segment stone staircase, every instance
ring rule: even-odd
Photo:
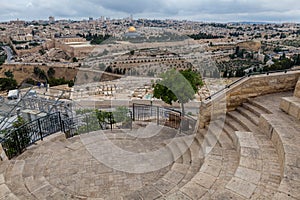
[[[281,98],[293,95],[289,93],[277,93],[250,99],[234,110],[219,119],[213,120],[207,128],[198,130],[197,136],[179,136],[169,139],[162,134],[161,147],[167,147],[163,159],[169,159],[174,161],[171,165],[158,172],[135,178],[130,174],[120,173],[113,169],[103,166],[97,169],[100,164],[93,159],[93,152],[100,143],[91,146],[88,152],[82,150],[86,142],[93,142],[100,138],[97,134],[89,134],[82,136],[81,140],[77,137],[66,140],[62,134],[51,136],[40,144],[31,147],[16,159],[2,161],[0,165],[0,199],[102,199],[164,199],[168,200],[179,199],[288,199],[300,199],[300,159],[299,155],[300,149],[299,145],[300,139],[300,121],[295,114],[295,109],[289,100],[297,97]],[[106,136],[112,140],[118,140],[121,145],[124,140],[136,141],[135,135],[129,136],[125,133],[113,132]],[[129,178],[134,187],[115,190],[121,185],[129,182]],[[56,160],[60,165],[60,171],[52,171]],[[71,183],[73,177],[77,177],[78,185]],[[108,187],[104,189],[98,186],[98,181]],[[149,181],[141,181],[142,177],[148,177]],[[64,164],[69,171],[64,171]],[[79,167],[71,167],[77,163]],[[96,179],[91,183],[86,181]],[[158,137],[155,142],[160,142]],[[163,132],[169,132],[165,128]],[[89,175],[87,179],[82,178]]]
[[[292,113],[294,112],[284,106],[287,102],[286,100],[295,98],[296,97],[280,98],[283,96],[292,96],[292,94],[283,94],[279,96],[273,95],[268,96],[264,99],[259,98],[256,100],[260,103],[264,103],[264,106],[272,111],[273,114],[266,115],[262,115],[259,126],[262,130],[273,143],[278,151],[280,168],[281,181],[278,189],[273,199],[300,199],[300,169],[299,154],[300,150],[299,146],[300,138],[300,120]],[[299,86],[299,80],[298,83]]]
[[[276,146],[272,142],[259,127],[261,115],[267,115],[272,113],[270,110],[254,100],[249,99],[249,101],[243,104],[234,111],[227,113],[226,118],[212,121],[209,128],[205,130],[201,130],[201,134],[198,134],[196,138],[204,151],[211,150],[206,156],[203,164],[199,170],[189,182],[177,190],[173,190],[159,199],[255,199],[273,199],[278,191],[281,180],[280,172],[281,168]]]

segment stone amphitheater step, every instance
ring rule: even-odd
[[[212,199],[213,194],[216,193],[218,188],[223,187],[224,183],[228,182],[233,174],[236,168],[237,164],[237,156],[233,156],[237,153],[234,149],[230,154],[225,153],[225,149],[222,149],[220,146],[216,145],[211,152],[207,155],[203,164],[197,174],[185,185],[180,188],[179,187],[179,191],[175,190],[170,192],[164,199]],[[228,155],[232,156],[231,158],[227,157]],[[217,194],[214,195],[218,196]]]
[[[206,154],[210,152],[216,144],[222,145],[219,143],[226,142],[224,141],[219,140],[219,139],[222,134],[223,131],[222,131],[224,123],[224,119],[217,119],[219,120],[214,120],[210,122],[209,126],[207,128],[204,132],[203,137],[204,135],[203,141],[202,148],[205,153]],[[225,145],[224,143],[223,145]]]
[[[214,193],[216,198],[219,198],[219,194],[215,194],[218,188],[225,188],[225,184],[230,180],[236,170],[238,161],[238,157],[236,151],[232,148],[234,144],[228,145],[220,145],[224,142],[215,142],[216,134],[214,138],[212,135],[209,141],[212,143],[215,143],[211,150],[205,158],[203,163],[201,167],[191,180],[181,187],[181,185],[173,189],[169,193],[159,199],[211,199]],[[218,122],[214,122],[210,130],[201,129],[196,137],[198,144],[203,144],[205,139],[205,134],[213,134],[213,129],[219,130],[222,123]],[[221,131],[220,137],[225,134],[230,144],[232,141],[225,133]],[[211,133],[205,133],[205,131],[211,131]],[[235,197],[235,194],[231,195]]]
[[[30,192],[27,188],[24,183],[24,180],[22,174],[25,163],[25,161],[23,160],[14,160],[10,162],[10,167],[8,167],[4,175],[6,184],[8,188],[12,191],[14,195],[21,199],[36,199],[36,197],[32,194]]]
[[[259,189],[262,173],[262,157],[260,149],[252,133],[253,132],[236,132],[237,138],[235,142],[237,147],[239,155],[240,153],[240,158],[238,167],[235,173],[230,182],[226,185],[226,189],[238,194],[242,197],[248,199],[256,199],[260,197],[260,193],[255,191]]]
[[[189,140],[184,140],[184,141],[188,146],[189,144],[189,150],[191,154],[191,158],[189,168],[185,176],[182,180],[177,186],[178,187],[180,187],[184,185],[193,178],[193,177],[199,170],[203,162],[204,154],[202,151],[201,144],[199,144],[199,141],[195,139],[193,135],[191,135]],[[190,138],[191,140],[192,138],[192,144],[191,142]]]
[[[246,128],[239,123],[232,114],[228,113],[226,116],[225,122],[232,130],[237,131],[249,131],[248,128]],[[235,137],[234,135],[233,137]]]
[[[239,107],[235,110],[252,122],[253,124],[258,125],[259,121],[259,117],[255,114],[249,110],[244,107]]]
[[[220,146],[225,148],[226,149],[233,149],[235,148],[233,144],[233,139],[235,138],[234,134],[234,130],[225,123],[225,119],[220,119],[216,121],[215,124],[217,128],[216,131],[218,131],[222,130],[220,135],[218,132],[219,135],[218,140],[218,144],[219,142]]]
[[[299,120],[300,120],[300,98],[294,96],[292,97],[283,97],[280,104],[280,109]]]
[[[256,98],[249,98],[248,101],[248,103],[252,105],[253,106],[255,107],[252,107],[258,111],[260,111],[261,114],[272,114],[272,111],[271,110],[267,108],[263,105],[256,101]]]
[[[242,128],[240,131],[252,131],[261,152],[262,160],[261,164],[262,166],[262,172],[260,184],[258,188],[262,192],[254,192],[253,196],[265,198],[269,198],[269,199],[273,197],[279,185],[280,179],[280,173],[279,160],[277,152],[271,140],[270,140],[262,133],[257,125],[253,121],[253,113],[256,115],[266,113],[271,113],[266,108],[262,109],[262,106],[256,107],[258,104],[253,101],[251,105],[253,109],[249,110],[252,114],[248,112],[240,113],[242,112],[233,111],[227,114],[233,119],[240,124],[241,124]]]
[[[261,140],[256,146],[259,150],[262,149],[261,158],[265,159],[271,153],[271,159],[264,163],[257,160],[256,164],[252,164],[253,158],[245,157],[245,156],[240,159],[234,149],[228,149],[228,145],[221,145],[223,142],[218,142],[213,148],[211,152],[206,157],[203,165],[198,173],[185,185],[177,191],[175,190],[170,192],[164,199],[175,199],[179,198],[186,199],[228,199],[256,199],[258,198],[271,199],[278,185],[278,159],[271,142],[267,140],[261,135],[257,134],[256,139],[253,136],[252,141]],[[222,133],[226,133],[229,142],[236,139],[237,137],[234,132],[236,130],[247,131],[257,128],[255,121],[248,118],[254,118],[254,114],[257,118],[260,113],[266,113],[265,110],[258,108],[251,104],[252,110],[257,113],[255,115],[253,111],[244,113],[251,116],[248,117],[235,111],[227,115],[226,122]],[[207,145],[212,145],[215,141],[216,137],[211,136],[206,138],[205,134],[203,139],[207,139]],[[258,172],[253,175],[256,180],[250,180],[252,172],[257,169],[251,169],[251,167],[259,167]],[[214,133],[216,126],[221,125],[215,122],[212,128],[207,132],[211,134]],[[271,173],[268,173],[268,165],[272,168]],[[245,149],[243,153],[249,153],[249,149]],[[251,150],[250,154],[254,152]]]
[[[177,138],[172,139],[176,141],[175,144],[177,147],[177,148],[180,152],[180,154],[182,158],[182,163],[187,165],[189,166],[191,162],[191,153],[189,147],[184,140],[185,139]],[[176,140],[177,139],[179,140]]]
[[[248,100],[248,102],[242,104],[242,107],[246,109],[254,114],[259,117],[262,113],[265,113],[265,111],[253,104],[253,103],[254,102],[250,100]],[[252,102],[251,104],[250,102],[251,102]]]
[[[229,123],[234,123],[235,121],[235,124],[238,130],[241,131],[251,131],[249,127],[248,126],[249,124],[247,123],[251,123],[252,126],[252,122],[248,120],[247,119],[247,118],[240,114],[240,113],[236,111],[232,111],[227,114],[231,119],[232,120],[234,120],[234,122],[232,121]]]
[[[172,139],[169,146],[171,152],[173,152],[173,157],[177,157],[180,156],[172,166],[170,171],[166,173],[163,177],[154,183],[150,185],[143,187],[142,189],[127,196],[123,199],[154,199],[159,197],[163,199],[165,195],[171,191],[177,191],[181,187],[190,181],[199,170],[201,166],[203,157],[202,149],[200,147],[200,143],[195,139],[193,135],[189,136],[179,137]],[[183,154],[181,152],[186,152],[181,156],[177,154]]]
[[[16,197],[22,199],[71,199],[78,198],[74,195],[69,194],[64,191],[53,186],[47,181],[43,175],[43,171],[47,165],[52,155],[51,149],[55,148],[58,151],[55,153],[62,153],[67,150],[66,146],[67,143],[60,142],[59,137],[61,137],[61,134],[55,135],[57,136],[47,138],[43,142],[39,142],[39,146],[33,146],[31,147],[21,155],[19,156],[17,160],[10,161],[12,171],[7,170],[5,176],[6,174],[6,183],[13,192]],[[56,140],[56,142],[51,142],[51,140]],[[53,148],[46,148],[50,146]]]
[[[299,145],[300,138],[299,134],[300,130],[300,121],[293,117],[285,113],[279,109],[281,98],[287,96],[292,96],[292,93],[280,93],[278,94],[272,94],[257,98],[256,101],[266,108],[272,111],[273,114],[262,115],[259,126],[266,135],[272,140],[276,147],[279,155],[280,161],[281,175],[282,181],[281,179],[280,185],[273,199],[279,200],[283,199],[287,199],[291,200],[300,199],[300,167],[299,162],[297,165],[297,160],[299,160],[299,154],[300,150]]]
[[[225,133],[232,143],[231,144],[232,146],[230,147],[235,148],[234,144],[233,146],[233,141],[236,137],[235,132],[234,134],[235,130],[230,126],[229,126],[227,122],[225,121],[223,129],[224,134]]]

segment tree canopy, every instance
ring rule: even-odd
[[[172,103],[178,101],[182,106],[182,111],[184,115],[184,111],[183,104],[188,102],[193,99],[194,99],[195,95],[195,94],[198,90],[203,84],[200,74],[191,70],[191,69],[180,71],[178,71],[174,69],[173,69],[161,74],[161,80],[159,80],[155,83],[154,87],[153,96],[156,98],[162,99],[165,103],[172,105]]]

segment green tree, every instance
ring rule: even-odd
[[[122,106],[121,107],[117,107],[115,111],[113,111],[113,117],[116,123],[121,122],[125,122],[129,120],[130,119],[128,115],[129,111],[130,110],[126,107]]]
[[[114,121],[112,112],[103,111],[99,110],[95,110],[96,114],[96,117],[100,126],[100,128],[104,130],[105,128],[106,130],[106,125],[109,124],[111,125],[115,123],[115,121]]]
[[[75,57],[73,57],[72,60],[74,62],[78,62],[78,59]]]
[[[47,77],[45,71],[41,69],[38,67],[34,67],[34,74],[41,79],[47,80]]]
[[[17,81],[15,79],[11,78],[0,78],[0,90],[2,91],[16,89],[17,85]]]
[[[47,72],[48,77],[51,78],[55,75],[55,71],[53,67],[50,67]]]
[[[245,76],[245,70],[244,72],[243,68],[238,68],[235,75],[237,77],[241,77]]]
[[[8,71],[4,72],[4,75],[8,78],[14,78],[13,71],[12,73],[9,69]]]
[[[226,69],[223,73],[223,78],[227,78],[228,76],[228,70]]]
[[[173,69],[161,74],[161,80],[157,81],[155,85],[154,86],[153,96],[156,98],[162,99],[165,103],[172,105],[172,103],[177,101],[181,104],[182,112],[183,117],[184,115],[184,104],[193,99],[194,99],[195,95],[195,94],[198,90],[203,84],[201,77],[198,73],[194,72],[190,69],[182,71],[179,72],[174,69]]]

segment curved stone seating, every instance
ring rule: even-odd
[[[79,197],[74,194],[69,193],[65,190],[63,190],[52,185],[45,177],[43,172],[47,165],[53,153],[52,149],[53,147],[58,151],[55,153],[62,153],[67,150],[66,146],[70,142],[63,143],[58,140],[60,138],[64,138],[64,134],[59,133],[44,139],[43,143],[40,141],[38,145],[29,147],[28,150],[15,159],[11,161],[7,161],[7,165],[5,170],[3,172],[3,176],[5,180],[5,185],[12,191],[7,198],[16,199],[79,199]],[[51,149],[48,149],[48,145],[52,147]],[[0,166],[4,166],[2,162]],[[55,139],[55,142],[50,141]],[[2,194],[1,190],[0,194]]]
[[[265,96],[265,99],[259,98],[257,100],[258,103],[271,110],[272,110],[273,114],[266,114],[262,115],[260,121],[259,125],[262,130],[272,141],[275,145],[279,156],[282,181],[281,179],[280,185],[273,199],[300,199],[300,163],[299,155],[300,149],[299,145],[300,139],[300,121],[294,116],[290,112],[286,112],[292,115],[285,114],[282,110],[286,111],[282,102],[282,99],[284,101],[291,98],[280,98],[283,96],[287,96],[292,94],[288,94],[272,95]],[[279,107],[282,109],[281,111]]]
[[[210,130],[201,130],[199,135],[196,137],[199,144],[206,145],[210,145],[209,148],[211,148],[208,154],[207,154],[201,167],[191,180],[181,187],[171,191],[160,199],[211,199],[214,195],[219,196],[217,189],[219,189],[224,186],[230,179],[236,170],[238,158],[235,150],[231,148],[231,145],[226,145],[222,146],[218,141],[216,142],[217,135],[213,136],[205,137],[206,134],[213,134],[213,129],[218,127],[215,125],[221,122],[217,121]],[[227,142],[232,142],[226,134]],[[201,150],[208,148],[206,146],[205,146],[200,149]],[[222,132],[218,137],[222,135],[226,133]],[[207,142],[203,141],[206,139],[208,140]],[[215,145],[211,146],[213,142]]]
[[[262,174],[262,162],[260,149],[252,133],[250,132],[236,132],[237,139],[234,142],[237,147],[237,151],[239,152],[239,164],[237,169],[233,177],[230,182],[226,185],[226,189],[227,189],[239,195],[244,198],[249,199],[255,192],[258,187]]]
[[[222,122],[216,120],[211,127],[204,136],[204,147],[212,147],[212,143],[218,138],[217,144],[212,148],[211,152],[206,157],[198,173],[185,185],[178,190],[180,191],[175,191],[167,196],[166,199],[178,198],[197,199],[257,199],[261,198],[266,199],[272,199],[279,185],[280,179],[280,173],[278,163],[278,156],[271,141],[266,138],[263,134],[259,132],[257,125],[260,114],[269,112],[268,110],[256,105],[254,102],[248,102],[245,107],[240,108],[240,111],[234,111],[227,114],[223,130],[220,135],[212,135],[222,126]],[[223,143],[229,143],[233,141],[233,147],[237,148],[237,152]],[[258,133],[244,132],[251,130],[255,131]],[[231,162],[223,162],[230,159],[227,158],[231,156]],[[251,111],[246,108],[251,106]],[[208,138],[206,134],[211,134]],[[227,138],[226,142],[222,138]],[[226,155],[226,151],[231,152]]]
[[[84,143],[78,136],[65,140],[63,134],[47,138],[40,144],[31,146],[28,150],[15,159],[8,161],[2,161],[0,167],[0,199],[87,199],[91,197],[97,198],[150,199],[237,199],[299,199],[300,183],[300,160],[299,156],[300,130],[300,121],[286,114],[279,109],[280,99],[284,94],[277,94],[249,100],[234,111],[229,112],[226,117],[211,122],[210,127],[200,130],[196,137],[179,135],[171,139],[173,143],[167,147],[165,158],[175,161],[164,170],[152,174],[158,178],[149,179],[155,181],[139,183],[139,178],[131,180],[134,185],[139,184],[136,189],[128,192],[115,194],[117,186],[112,184],[110,187],[112,196],[102,195],[103,190],[96,186],[97,182],[111,184],[108,180],[116,178],[119,182],[113,184],[125,184],[132,175],[126,176],[116,170],[107,167],[97,168],[97,160],[93,158],[92,153],[83,147]],[[65,184],[74,179],[59,176],[76,175],[79,171],[73,167],[69,167],[64,173],[63,164],[72,165],[81,161],[76,158],[80,153],[88,159],[81,162],[80,171],[89,170],[94,176],[98,170],[111,176],[97,176],[94,183],[86,187],[95,187],[94,191],[84,192],[85,181],[95,177],[87,177],[79,185]],[[116,140],[116,144],[122,144],[123,140],[137,141],[138,136],[117,132],[110,132],[106,137],[112,140]],[[155,142],[163,146],[170,143],[167,136],[162,134],[161,139],[157,138]],[[99,136],[91,133],[82,136],[86,141],[92,142]],[[56,163],[61,165],[59,170],[55,170]],[[53,179],[51,170],[56,171]],[[133,147],[134,142],[125,147]],[[75,180],[83,180],[82,176]],[[279,97],[274,104],[275,97]],[[62,159],[55,159],[61,155]],[[65,183],[63,179],[69,179]]]
[[[230,123],[240,124],[240,128],[236,128],[237,131],[250,131],[253,135],[257,142],[259,149],[261,153],[261,163],[259,160],[259,165],[261,165],[261,179],[257,189],[251,198],[260,196],[264,198],[273,198],[273,197],[277,190],[281,179],[280,174],[280,170],[279,159],[276,146],[272,142],[261,130],[258,125],[260,116],[271,112],[270,110],[262,106],[258,103],[250,99],[247,103],[242,104],[236,111],[229,112],[228,114],[231,118]],[[241,156],[242,162],[248,162],[252,159],[242,158]],[[254,165],[258,165],[255,161]],[[235,122],[231,121],[234,120]]]
[[[290,120],[283,119],[277,116],[266,116],[266,115],[262,117],[261,126],[269,136],[273,142],[276,146],[280,157],[281,173],[282,180],[279,187],[278,191],[274,198],[277,199],[300,199],[300,168],[299,155],[300,149],[299,145],[300,139],[300,125],[296,126],[292,123],[292,119]]]
[[[182,186],[189,182],[199,170],[202,163],[203,155],[201,151],[198,140],[194,140],[194,136],[184,136],[172,139],[172,141],[170,144],[167,140],[165,144],[169,143],[168,147],[173,156],[173,158],[177,158],[169,171],[160,179],[154,183],[150,184],[131,194],[124,197],[124,199],[151,199],[162,198],[166,197],[166,194],[171,192],[176,191]]]

